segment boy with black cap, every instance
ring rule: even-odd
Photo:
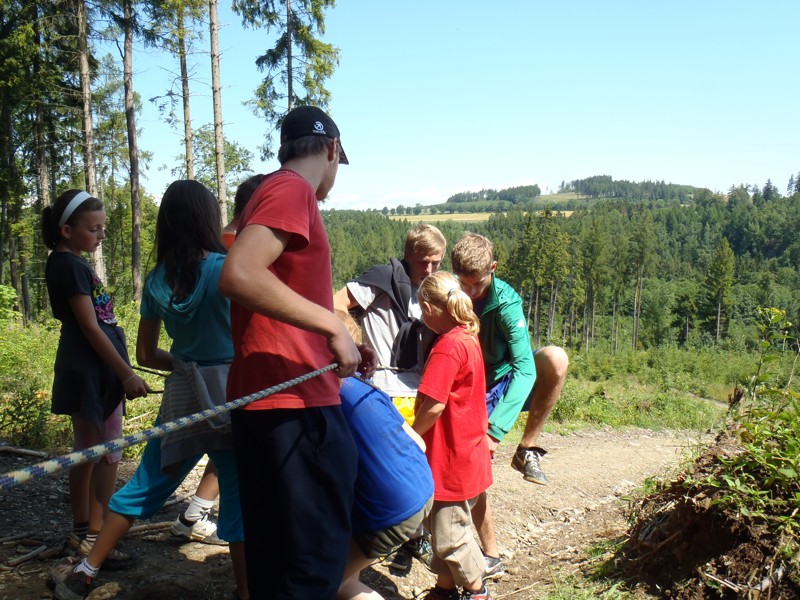
[[[240,398],[338,361],[339,368],[233,411],[231,416],[240,483],[250,595],[255,599],[333,598],[342,578],[351,535],[350,520],[357,458],[355,446],[340,407],[339,380],[360,371],[368,377],[374,369],[375,357],[356,346],[339,318],[332,311],[332,279],[329,244],[318,206],[334,185],[339,164],[347,164],[338,129],[329,116],[316,107],[305,106],[289,111],[281,126],[280,169],[264,178],[241,217],[238,236],[229,253],[220,280],[220,291],[231,298],[231,323],[235,354],[228,380],[228,399]]]

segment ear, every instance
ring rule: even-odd
[[[335,138],[328,140],[330,141],[327,158],[328,162],[336,162],[338,165],[339,159],[338,142],[339,141]]]
[[[67,224],[60,226],[59,231],[59,233],[62,238],[69,239],[71,236],[71,226]]]
[[[493,261],[491,264],[490,271],[488,272],[493,273],[494,273],[496,269],[497,265],[497,261]]]

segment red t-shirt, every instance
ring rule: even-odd
[[[333,311],[330,247],[314,191],[306,180],[293,171],[281,170],[267,177],[253,195],[242,216],[239,231],[250,225],[261,225],[293,234],[283,252],[269,268],[282,282],[303,297]],[[253,312],[231,301],[231,324],[235,355],[229,374],[227,391],[229,400],[245,396],[305,374],[330,364],[334,359],[322,335],[304,330]],[[338,378],[331,371],[247,405],[248,410],[319,407],[340,404]]]
[[[464,326],[457,326],[438,338],[433,347],[424,369],[418,391],[439,402],[446,403],[446,407],[439,418],[423,437],[427,447],[426,453],[432,470],[435,484],[434,499],[442,501],[459,501],[471,499],[487,489],[492,483],[490,456],[487,441],[488,418],[486,404],[485,376],[481,350],[477,338],[468,334]]]

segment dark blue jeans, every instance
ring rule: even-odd
[[[357,450],[339,405],[311,409],[237,410],[232,412],[231,418],[240,485],[249,591],[252,600],[320,600],[333,599],[340,584],[347,558],[351,532],[350,518],[357,465]]]

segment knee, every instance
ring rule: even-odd
[[[535,364],[537,372],[537,376],[543,378],[552,378],[562,382],[566,379],[569,363],[569,358],[566,352],[563,348],[556,346],[546,346],[538,350],[535,355]]]

